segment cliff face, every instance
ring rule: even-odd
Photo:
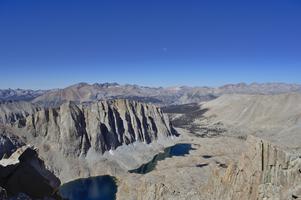
[[[89,150],[102,153],[115,149],[119,146],[132,143],[136,141],[147,143],[163,138],[174,135],[175,133],[167,117],[162,113],[160,109],[152,105],[126,100],[114,100],[110,101],[101,101],[87,105],[77,105],[71,102],[63,104],[58,108],[52,108],[42,109],[26,118],[26,122],[24,128],[29,133],[35,137],[45,141],[49,144],[58,144],[60,148],[65,155],[76,156],[84,156]]]
[[[299,156],[293,155],[282,150],[278,147],[264,140],[251,136],[249,136],[247,140],[247,150],[241,157],[237,165],[231,164],[223,174],[218,170],[214,171],[214,172],[207,188],[208,190],[208,199],[243,199],[247,200],[260,199],[269,199],[273,200],[277,199],[282,200],[301,198],[301,160]]]
[[[0,102],[0,124],[12,124],[17,123],[17,125],[22,126],[23,123],[24,125],[24,118],[34,113],[40,109],[34,105],[28,102],[24,102],[20,101],[21,102]]]

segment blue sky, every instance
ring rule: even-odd
[[[63,87],[78,82],[109,82],[130,83],[153,86],[188,85],[202,85],[217,86],[227,83],[248,82],[278,82],[301,83],[300,77],[301,71],[301,2],[297,0],[254,0],[250,1],[234,0],[129,0],[92,0],[86,1],[72,0],[0,0],[0,88],[50,88]]]

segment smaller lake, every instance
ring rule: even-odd
[[[177,144],[175,145],[164,149],[164,152],[162,152],[154,156],[152,160],[149,162],[140,166],[140,167],[136,169],[130,170],[128,171],[131,173],[145,174],[150,172],[155,169],[157,162],[166,158],[172,157],[175,156],[184,156],[188,154],[189,154],[190,150],[194,150],[195,149],[191,147],[191,144]]]
[[[117,186],[114,177],[106,175],[107,176],[102,176],[92,177],[84,179],[80,179],[69,182],[64,184],[60,187],[59,192],[62,197],[67,200],[115,200],[116,198]]]

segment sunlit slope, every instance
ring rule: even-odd
[[[219,121],[229,128],[242,133],[248,133],[259,135],[270,139],[279,143],[283,144],[292,148],[300,146],[301,138],[301,95],[297,93],[287,93],[289,94],[271,95],[224,95],[214,100],[201,105],[202,109],[209,109],[203,116],[212,117],[214,121]]]

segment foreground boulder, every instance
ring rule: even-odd
[[[21,195],[19,194],[22,193],[27,195],[33,198],[38,198],[42,199],[45,198],[60,199],[56,192],[60,184],[60,180],[48,170],[46,168],[43,161],[39,158],[36,150],[31,147],[27,146],[23,146],[11,155],[10,158],[0,160],[0,187],[4,188],[6,192],[1,192],[1,195],[6,193],[9,197]]]

